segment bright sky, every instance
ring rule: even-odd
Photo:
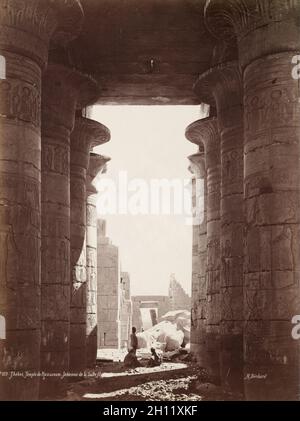
[[[189,163],[187,156],[196,152],[197,147],[186,140],[184,135],[187,125],[200,118],[200,106],[95,106],[92,110],[91,118],[104,124],[111,130],[111,141],[95,149],[96,152],[111,157],[106,175],[100,177],[107,177],[117,180],[119,171],[127,171],[129,179],[139,177],[149,182],[152,178],[179,178],[183,180],[191,177],[188,167]],[[185,215],[140,215],[136,216],[126,215],[98,215],[107,220],[107,234],[119,249],[122,270],[130,273],[132,295],[159,295],[168,293],[169,278],[171,273],[175,273],[176,278],[187,292],[191,295],[192,233],[192,227],[186,224]]]

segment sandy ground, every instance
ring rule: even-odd
[[[159,367],[152,368],[142,367],[128,370],[123,367],[122,359],[122,355],[114,353],[113,357],[108,353],[98,364],[95,369],[87,372],[86,379],[69,385],[67,395],[63,400],[106,401],[193,401],[220,400],[241,400],[237,397],[224,394],[220,388],[206,382],[201,375],[201,369],[193,363],[180,361],[169,362],[165,362]],[[146,365],[147,360],[143,359],[140,361]]]

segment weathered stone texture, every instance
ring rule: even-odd
[[[191,164],[190,169],[193,175],[192,184],[192,199],[194,220],[193,223],[193,239],[192,272],[192,293],[191,324],[191,352],[198,361],[202,349],[201,344],[201,338],[204,333],[203,329],[206,321],[206,297],[207,291],[206,291],[207,247],[207,220],[206,216],[207,186],[204,149],[199,147],[199,153],[189,156]]]
[[[70,135],[74,127],[76,109],[85,105],[94,98],[97,88],[91,78],[62,63],[66,61],[65,54],[60,50],[51,53],[51,62],[43,78],[42,119],[42,255],[42,333],[41,364],[44,371],[59,373],[68,370],[70,361],[69,355],[70,349],[70,309],[70,284],[70,236],[71,201],[70,192],[70,160]],[[42,384],[40,392],[41,396],[58,392],[63,383],[58,377],[48,377]],[[56,304],[56,311],[49,313],[49,296]],[[91,94],[91,86],[94,86],[94,90]],[[51,361],[53,353],[55,361]],[[60,338],[60,344],[58,347],[58,338]],[[62,355],[60,361],[58,355]],[[81,268],[84,273],[85,268]]]
[[[96,363],[97,349],[97,211],[96,207],[97,191],[93,183],[97,175],[104,172],[106,163],[110,159],[94,153],[90,153],[90,157],[89,166],[87,174],[87,186],[86,190],[87,194],[86,211],[86,281],[87,285],[86,294],[86,302],[87,306],[86,311],[86,350],[87,366],[91,367]]]
[[[5,58],[6,68],[6,80],[0,80],[0,109],[1,141],[0,158],[1,162],[0,187],[0,239],[1,247],[0,270],[0,313],[5,317],[7,330],[5,341],[0,342],[0,371],[23,371],[38,372],[40,365],[41,320],[40,314],[41,306],[40,277],[41,217],[41,74],[47,63],[49,42],[58,26],[58,17],[53,3],[34,0],[22,2],[14,0],[3,0],[0,6],[0,53]],[[32,400],[38,397],[39,378],[25,379],[15,377],[11,380],[2,376],[0,380],[0,397],[4,400]]]
[[[71,177],[70,184],[71,206],[71,296],[70,337],[70,365],[71,369],[81,371],[86,367],[86,341],[87,319],[86,315],[87,307],[87,297],[90,298],[87,292],[87,288],[86,255],[87,251],[86,244],[86,224],[87,220],[86,193],[86,186],[87,170],[89,165],[90,151],[94,146],[99,145],[109,140],[109,130],[101,124],[97,122],[81,116],[77,116],[74,129],[71,135],[71,158],[70,171]]]
[[[299,341],[294,341],[291,335],[291,319],[299,310],[300,300],[299,277],[299,229],[299,128],[299,81],[292,78],[292,57],[300,52],[299,12],[299,2],[286,0],[278,2],[271,2],[264,0],[249,2],[234,0],[223,2],[212,0],[207,2],[206,17],[210,30],[228,38],[236,37],[238,42],[239,62],[243,70],[244,110],[244,188],[246,227],[245,233],[244,302],[245,327],[244,331],[245,387],[246,398],[274,400],[299,399]]]
[[[205,326],[205,330],[199,332],[200,350],[204,349],[201,357],[198,352],[198,358],[212,377],[219,379],[220,375],[220,333],[221,311],[221,298],[220,291],[221,287],[220,272],[221,268],[220,247],[220,194],[221,172],[220,142],[217,117],[209,117],[192,123],[186,130],[186,137],[192,142],[204,147],[205,155],[207,190],[206,206],[207,210],[207,221],[206,254],[207,258],[206,263],[206,302],[204,307],[206,314],[205,322],[200,323],[200,330]]]
[[[243,116],[242,93],[242,75],[237,61],[226,61],[223,51],[223,58],[224,62],[216,65],[200,76],[195,86],[196,91],[200,99],[216,108],[220,135],[221,173],[221,188],[220,221],[221,226],[220,239],[221,267],[221,283],[220,287],[221,297],[221,323],[220,327],[221,343],[220,353],[221,371],[221,379],[224,386],[236,391],[243,392],[243,271],[244,215],[243,192],[244,188],[243,175]],[[230,50],[235,50],[233,45]]]
[[[97,263],[97,284],[98,290],[97,294],[98,312],[97,316],[98,320],[98,348],[120,348],[120,293],[120,269],[118,248],[112,244],[106,236],[102,236],[98,234],[97,252],[98,256]],[[99,224],[103,227],[101,220]]]
[[[299,253],[299,208],[300,204],[299,187],[299,175],[295,177],[295,170],[298,166],[299,156],[298,140],[300,131],[300,111],[298,82],[292,79],[290,72],[291,53],[283,53],[256,60],[245,69],[244,81],[245,91],[245,200],[247,224],[246,238],[245,287],[245,320],[269,320],[270,328],[280,320],[290,321],[300,308],[299,278],[299,259],[295,258]],[[296,359],[287,354],[287,347],[296,351],[292,337],[287,335],[276,338],[276,329],[274,333],[278,349],[275,358],[267,340],[268,334],[265,342],[252,345],[253,335],[247,322],[245,333],[246,369],[246,374],[254,370],[267,371],[270,382],[274,382],[274,397],[279,393],[282,376],[287,379],[292,390],[294,385],[299,385],[299,362],[291,369]],[[256,396],[257,382],[246,382],[249,396]],[[249,348],[255,353],[249,358]],[[260,359],[263,351],[265,358]]]
[[[41,300],[42,304],[41,313],[42,330],[41,353],[41,368],[46,372],[62,372],[69,369],[69,342],[70,318],[69,314],[70,290],[69,272],[70,268],[70,134],[73,129],[77,102],[77,88],[70,77],[73,73],[67,68],[62,66],[50,65],[43,79],[42,116],[42,198],[42,241],[41,258],[42,264],[41,283]],[[62,383],[60,379],[48,378],[41,384],[40,395],[56,393],[58,388]]]

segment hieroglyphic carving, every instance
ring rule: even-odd
[[[0,257],[0,275],[1,273],[0,283],[4,284],[10,288],[13,288],[17,286],[19,270],[20,260],[19,251],[13,234],[10,226],[6,226],[6,230],[0,231],[1,256]],[[13,270],[10,270],[10,265],[12,265]]]
[[[58,173],[63,175],[68,176],[69,172],[69,152],[68,148],[60,145],[46,143],[43,149],[42,158],[42,162],[43,170],[46,170],[50,172]]]
[[[39,91],[36,88],[22,82],[9,80],[0,81],[0,115],[4,117],[13,118],[26,122],[32,123],[35,127],[40,127],[40,102],[41,100]]]
[[[296,121],[300,110],[300,105],[297,92],[292,88],[286,88],[282,89],[275,88],[272,90],[262,91],[252,96],[246,96],[245,107],[245,130],[254,134],[255,132],[267,129],[270,125],[275,126],[280,126],[286,124],[287,121]]]
[[[287,337],[277,337],[276,359],[278,363],[274,374],[269,350],[272,337],[271,329],[280,320],[290,320],[299,305],[299,289],[295,284],[297,261],[294,257],[299,248],[299,236],[294,235],[299,228],[299,172],[298,168],[299,154],[298,144],[300,120],[298,84],[291,77],[289,63],[293,53],[287,51],[252,62],[245,71],[245,199],[246,220],[247,224],[245,247],[245,284],[244,288],[246,325],[244,335],[246,347],[245,356],[247,365],[253,364],[268,373],[268,377],[272,376],[272,400],[276,395],[276,390],[280,389],[281,378],[279,374],[281,370],[286,370],[286,376],[291,379],[290,385],[298,382],[299,365],[287,370],[283,359],[287,357],[287,348],[292,349]],[[260,336],[258,323],[263,320],[266,328],[264,343],[258,343],[256,337]],[[246,389],[255,397],[255,385],[248,380]],[[281,391],[280,396],[298,392],[291,387]],[[296,359],[299,352],[295,349],[289,352],[289,358]],[[266,354],[262,352],[264,348],[268,348]]]
[[[239,159],[240,157],[238,151],[234,150],[222,154],[222,183],[227,182],[225,183],[230,183],[234,182],[237,178],[238,177],[240,177],[240,173],[239,168],[241,164],[240,165]]]

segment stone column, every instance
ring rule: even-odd
[[[200,76],[194,88],[200,100],[216,108],[218,117],[218,123],[221,141],[220,151],[221,155],[221,238],[220,242],[221,262],[221,327],[220,331],[221,337],[221,379],[224,387],[237,392],[243,392],[243,246],[244,242],[243,175],[243,116],[242,93],[242,77],[237,61],[231,61],[216,65]]]
[[[239,52],[239,61],[243,71],[244,107],[244,186],[246,225],[244,274],[244,314],[246,323],[244,332],[245,388],[246,399],[278,400],[299,399],[300,393],[299,341],[293,339],[291,333],[292,328],[291,319],[295,314],[299,314],[300,302],[299,274],[300,218],[299,210],[300,206],[299,147],[300,123],[299,81],[292,78],[292,58],[300,52],[299,2],[286,0],[272,2],[264,0],[251,1],[231,0],[224,2],[212,0],[207,2],[206,15],[208,26],[215,33],[222,31],[221,36],[237,37]]]
[[[41,316],[42,339],[41,344],[41,369],[47,373],[51,372],[62,373],[69,369],[70,327],[70,135],[74,127],[75,115],[76,108],[82,107],[96,99],[95,95],[99,94],[96,82],[89,77],[65,65],[50,63],[43,79],[42,112],[42,245],[41,253],[42,267],[42,278],[41,299],[42,303]],[[41,384],[40,396],[51,395],[59,392],[64,383],[59,377],[47,377]]]
[[[49,41],[55,31],[57,36],[54,40],[59,43],[62,33],[69,34],[72,14],[64,25],[65,7],[71,12],[78,8],[78,3],[69,1],[67,5],[60,2],[29,0],[21,2],[16,0],[2,0],[0,6],[0,54],[5,58],[6,68],[6,80],[0,80],[0,128],[1,136],[0,159],[0,241],[1,245],[0,262],[0,314],[6,319],[6,339],[0,342],[0,371],[24,371],[37,372],[40,367],[40,264],[41,228],[41,108],[41,74],[47,63]],[[39,379],[15,377],[11,380],[0,376],[0,400],[32,400],[38,397]]]
[[[71,179],[70,184],[71,206],[71,300],[70,308],[71,310],[70,321],[70,369],[75,372],[82,372],[86,367],[86,354],[87,306],[86,299],[87,295],[86,286],[86,200],[86,182],[90,153],[91,148],[109,140],[109,132],[103,125],[95,121],[80,116],[76,118],[74,130],[71,135],[71,161],[70,169]]]
[[[97,175],[104,172],[106,163],[109,161],[109,158],[94,153],[90,153],[90,158],[87,176],[87,183],[86,192],[87,196],[86,209],[86,281],[87,285],[86,296],[87,307],[86,312],[86,361],[88,367],[92,367],[96,364],[97,348],[97,210],[96,206],[97,194],[97,190],[93,183]],[[109,132],[107,132],[107,136],[109,137]]]
[[[220,167],[220,143],[217,119],[216,117],[209,117],[192,123],[186,130],[186,137],[191,141],[199,145],[204,146],[207,181],[207,246],[206,295],[206,316],[205,335],[203,335],[203,366],[207,369],[209,374],[214,380],[219,381],[220,375],[220,366],[219,362],[220,354],[220,321],[221,317],[220,306],[220,269],[221,265],[220,258],[220,182],[221,178]]]
[[[190,170],[194,176],[192,180],[193,210],[194,221],[193,222],[193,250],[192,273],[192,299],[191,322],[191,352],[198,362],[202,363],[203,347],[203,341],[202,337],[205,335],[206,313],[206,306],[207,292],[206,288],[207,252],[207,230],[206,207],[207,194],[206,181],[206,175],[204,149],[199,148],[199,152],[188,157],[191,163]]]

